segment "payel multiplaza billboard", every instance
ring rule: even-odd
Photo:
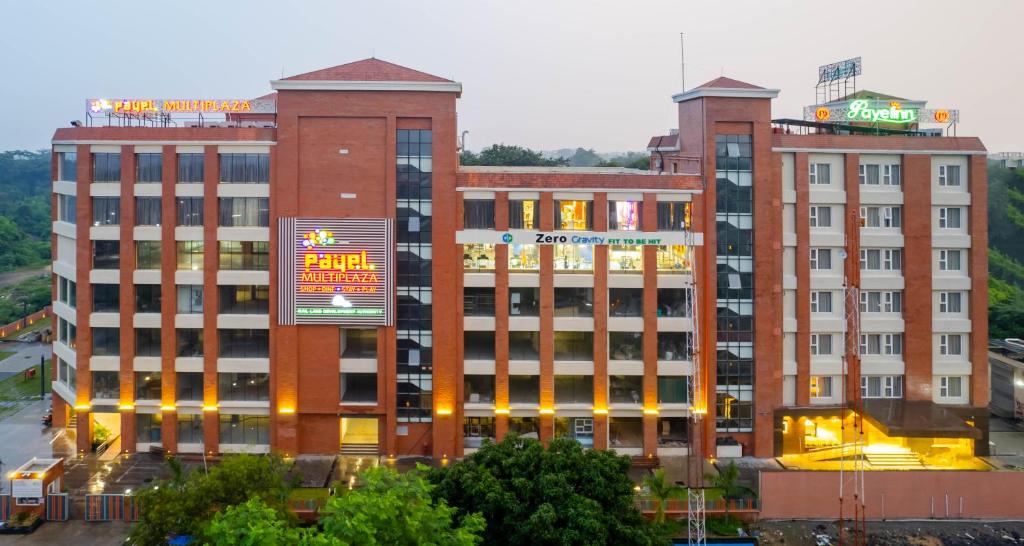
[[[281,250],[278,263],[280,274],[279,323],[283,325],[308,324],[332,324],[354,326],[389,326],[393,324],[394,273],[392,259],[393,223],[391,219],[377,218],[364,219],[280,218],[278,227]]]

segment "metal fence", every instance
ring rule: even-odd
[[[66,521],[70,518],[71,506],[69,496],[65,493],[61,494],[51,494],[46,497],[45,504],[45,519],[48,521]]]
[[[85,521],[112,521],[125,519],[125,496],[121,494],[87,494],[85,497]]]

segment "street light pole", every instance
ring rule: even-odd
[[[41,354],[40,357],[40,393],[41,399],[45,399],[45,355]]]

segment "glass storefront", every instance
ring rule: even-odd
[[[643,266],[643,253],[642,246],[636,245],[609,245],[608,256],[609,270],[612,272],[618,272],[631,273],[642,272]]]
[[[682,245],[670,245],[668,246],[658,246],[656,254],[657,267],[658,273],[683,273],[692,271],[692,263],[688,255],[686,246]]]
[[[554,247],[554,271],[582,272],[593,272],[593,246],[589,245],[555,244]]]
[[[489,244],[472,243],[463,245],[463,252],[464,270],[469,271],[494,271],[495,267],[495,245]]]
[[[509,247],[509,260],[508,267],[511,272],[523,271],[531,272],[540,270],[540,254],[538,245],[526,244],[511,244]]]

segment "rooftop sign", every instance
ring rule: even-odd
[[[114,114],[121,115],[168,114],[229,114],[233,113],[272,114],[276,112],[276,101],[265,99],[220,99],[198,98],[162,99],[148,98],[116,99],[97,98],[86,100],[87,113],[94,115]]]
[[[862,73],[862,64],[861,57],[857,57],[818,67],[819,69],[819,84],[831,82],[861,75]]]
[[[898,124],[931,123],[941,124],[959,122],[959,111],[954,109],[939,109],[905,108],[897,101],[876,101],[862,99],[835,106],[819,105],[806,107],[804,111],[804,120],[809,121],[836,123],[883,123]]]
[[[282,248],[279,257],[280,284],[279,323],[283,325],[304,324],[333,324],[355,326],[388,326],[393,324],[393,310],[392,221],[388,219],[336,219],[282,218],[279,223],[279,240]]]

